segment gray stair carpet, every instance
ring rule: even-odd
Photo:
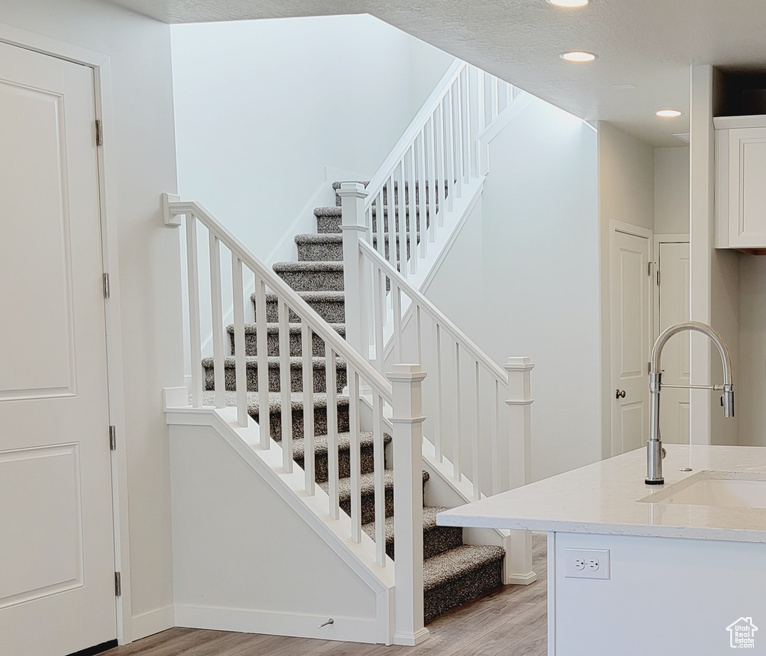
[[[504,551],[501,547],[464,545],[462,528],[436,526],[436,516],[443,508],[425,506],[423,511],[424,569],[424,605],[426,622],[501,585]],[[345,296],[343,290],[343,266],[340,197],[336,195],[336,206],[315,209],[317,233],[296,235],[298,261],[276,263],[273,270],[326,320],[339,335],[345,338]],[[328,490],[327,388],[325,346],[322,338],[312,335],[311,358],[313,387],[315,480],[321,488]],[[305,464],[304,409],[301,325],[299,317],[289,312],[290,390],[294,461],[301,466]],[[280,442],[282,433],[281,410],[282,405],[279,348],[279,321],[277,296],[266,294],[266,340],[268,371],[268,397],[270,436]],[[351,448],[349,429],[349,398],[341,394],[346,384],[346,362],[336,359],[338,438],[339,503],[344,512],[350,514]],[[375,540],[374,446],[371,432],[360,435],[361,488],[362,492],[361,513],[364,532]],[[420,217],[420,188],[416,185],[413,193],[408,184],[404,187],[406,238],[389,239],[389,189],[384,188],[383,225],[387,258],[393,244],[398,259],[420,240],[420,234],[410,227],[411,216]],[[257,323],[245,325],[245,347],[249,413],[257,422],[259,412]],[[393,471],[386,469],[384,473],[386,554],[393,559],[395,555]],[[236,405],[235,359],[227,356],[224,361],[227,405]],[[214,370],[212,357],[202,361],[205,378],[204,403],[213,404]],[[431,189],[426,187],[426,207],[424,227],[430,226],[431,212],[446,195],[444,187],[437,184],[435,203],[430,202]],[[399,184],[393,189],[394,215],[399,222]],[[374,239],[377,244],[378,210],[374,208],[373,217]],[[233,325],[227,327],[232,354],[235,346]],[[418,206],[411,209],[409,201],[413,194]],[[423,486],[428,484],[428,474],[423,471]],[[385,434],[384,439],[387,445],[392,438]],[[336,191],[341,183],[333,183]],[[251,299],[255,310],[255,295]]]

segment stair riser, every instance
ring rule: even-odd
[[[424,559],[435,556],[457,547],[462,546],[463,542],[462,535],[462,528],[458,527],[443,527],[437,526],[424,530],[423,545]],[[395,559],[395,540],[391,540],[387,542],[386,549],[387,554],[390,558]]]
[[[446,183],[440,190],[440,186],[438,182],[434,184],[436,200],[438,202],[442,196],[446,198]],[[399,192],[400,186],[398,182],[394,186],[394,201],[398,204],[400,195]],[[426,202],[430,202],[431,192],[431,185],[427,184],[425,187],[425,196]],[[410,184],[405,184],[405,203],[409,203],[410,199]],[[420,202],[420,186],[417,182],[415,185],[415,202]],[[383,190],[384,204],[388,204],[388,185],[384,185]],[[336,205],[341,206],[341,196],[336,192]]]
[[[361,523],[366,524],[375,521],[375,493],[362,494],[361,501]],[[385,517],[391,517],[394,513],[393,488],[386,488],[385,493]],[[351,503],[350,499],[340,501],[340,508],[350,516],[350,511]],[[425,487],[425,480],[423,484]]]
[[[345,323],[344,301],[326,301],[306,301],[322,318],[331,323]],[[267,322],[278,323],[278,301],[267,301]],[[290,310],[288,322],[299,323],[300,318]]]
[[[302,355],[302,339],[300,334],[291,332],[289,341],[290,347],[290,356],[298,357]],[[267,333],[267,355],[272,356],[278,356],[280,352],[278,333]],[[246,355],[253,356],[257,355],[257,334],[247,333],[245,336],[245,351]],[[323,357],[325,354],[325,347],[324,340],[320,337],[312,333],[312,356]],[[229,333],[232,354],[235,354],[234,334]]]
[[[502,585],[502,560],[490,563],[478,569],[430,590],[425,591],[424,598],[424,619],[426,623],[451,609],[463,604],[484,594]]]
[[[302,365],[291,365],[290,378],[292,392],[298,392],[303,391],[303,379]],[[326,392],[326,368],[322,367],[314,367],[313,378],[313,392]],[[280,370],[279,366],[269,366],[269,392],[281,392]],[[256,362],[255,366],[251,365],[246,368],[248,392],[258,392],[258,367]],[[336,365],[336,390],[339,394],[347,384],[346,369],[345,365]],[[225,367],[225,385],[227,391],[236,391],[236,373],[234,367]],[[205,367],[205,390],[214,390],[214,367]]]
[[[315,479],[316,483],[323,483],[327,481],[329,477],[328,460],[328,455],[325,453],[315,455]],[[366,474],[374,471],[374,450],[372,445],[362,445],[360,449],[360,457],[361,473]],[[351,476],[351,461],[349,449],[338,449],[338,456],[339,478],[346,478]],[[304,457],[295,457],[295,462],[304,468]]]
[[[278,272],[278,275],[296,291],[344,291],[344,275],[342,270],[340,271],[323,271],[306,273],[302,272],[288,271],[284,271]]]
[[[326,435],[328,433],[326,408],[314,408],[314,436]],[[292,431],[294,439],[300,439],[304,437],[303,414],[303,408],[292,409]],[[349,431],[349,408],[347,404],[341,405],[339,403],[337,412],[338,424],[338,432],[345,432]],[[281,429],[281,412],[272,412],[270,415],[270,436],[277,441],[281,441],[282,434]],[[259,413],[255,410],[249,414],[257,421]]]
[[[320,214],[319,216],[315,216],[317,225],[317,232],[321,234],[336,234],[341,233],[342,216],[333,214],[329,215]],[[408,211],[404,223],[404,230],[410,233],[410,214]],[[388,232],[389,228],[388,211],[385,212],[383,227],[384,232]],[[376,213],[373,209],[373,218],[372,222],[373,226],[373,234],[377,233],[377,218]],[[426,227],[430,225],[430,211],[428,208],[426,212],[425,223]],[[395,226],[398,233],[400,226],[397,211],[397,216]],[[414,226],[417,228],[423,227],[421,226]]]
[[[297,244],[298,248],[298,261],[343,261],[343,254],[342,243],[326,243],[302,242]]]

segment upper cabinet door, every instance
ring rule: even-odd
[[[717,142],[717,205],[718,221],[716,246],[741,249],[766,248],[766,127],[747,127],[719,131]]]

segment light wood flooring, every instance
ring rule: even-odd
[[[103,656],[317,656],[330,654],[334,656],[493,656],[543,656],[547,653],[546,590],[546,535],[534,534],[533,539],[533,559],[538,581],[528,586],[509,586],[449,612],[429,624],[431,638],[416,647],[385,646],[215,631],[175,628],[105,652]]]

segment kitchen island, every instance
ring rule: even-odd
[[[712,656],[729,653],[731,649],[748,649],[749,653],[766,654],[766,448],[668,445],[664,462],[665,486],[646,486],[646,450],[640,449],[439,514],[439,525],[543,531],[548,532],[548,635],[550,656],[630,656],[669,655]]]

